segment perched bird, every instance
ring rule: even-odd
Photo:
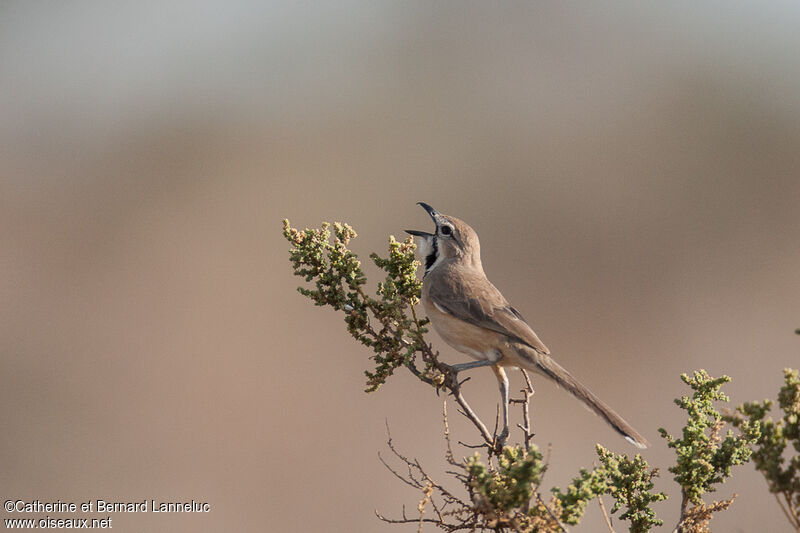
[[[512,307],[496,287],[487,279],[481,263],[479,239],[476,233],[469,225],[457,218],[441,214],[427,204],[419,202],[435,222],[435,234],[410,229],[405,231],[418,238],[418,251],[424,259],[425,271],[422,290],[422,301],[433,327],[450,346],[473,357],[477,361],[453,365],[455,372],[482,366],[491,366],[498,379],[502,402],[503,428],[498,438],[503,443],[508,435],[509,388],[505,367],[516,367],[528,370],[549,378],[568,391],[601,417],[627,440],[639,448],[646,448],[649,444],[644,437],[585,386],[576,379],[552,358],[548,349],[516,309]]]

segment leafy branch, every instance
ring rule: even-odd
[[[681,378],[693,391],[692,397],[684,396],[675,400],[676,404],[688,413],[688,420],[683,429],[681,438],[675,438],[663,428],[659,429],[660,434],[667,440],[668,446],[676,451],[676,465],[668,469],[675,474],[674,480],[682,487],[681,513],[676,532],[705,532],[713,513],[728,508],[736,497],[706,506],[701,497],[704,493],[716,491],[716,485],[723,483],[730,476],[732,466],[748,462],[752,452],[750,445],[756,441],[759,435],[759,425],[748,426],[743,435],[735,436],[729,429],[723,438],[722,434],[725,424],[722,414],[713,406],[715,401],[729,402],[728,398],[721,390],[722,385],[730,381],[728,375],[712,379],[705,370],[698,370],[690,377],[684,373]]]
[[[760,435],[756,440],[752,459],[755,467],[765,478],[769,490],[774,496],[787,519],[796,531],[800,531],[800,454],[800,386],[800,377],[797,369],[785,368],[784,372],[784,382],[778,393],[778,407],[782,416],[776,421],[768,415],[774,406],[774,402],[770,400],[749,402],[736,407],[736,412],[725,417],[745,434],[751,433],[753,427],[760,427]]]
[[[404,508],[400,518],[388,518],[376,512],[381,521],[397,524],[433,524],[446,531],[513,531],[521,533],[559,533],[567,531],[566,525],[578,524],[589,502],[595,499],[602,503],[601,496],[610,495],[615,501],[611,513],[625,508],[619,519],[631,521],[630,532],[643,533],[660,524],[649,505],[667,498],[663,493],[650,493],[657,470],[649,470],[647,463],[638,454],[633,460],[623,455],[616,455],[598,445],[597,451],[600,464],[590,471],[583,469],[567,490],[552,489],[553,495],[546,503],[539,489],[547,469],[547,462],[536,445],[505,446],[500,454],[485,462],[478,452],[459,461],[453,454],[445,402],[443,413],[446,446],[445,460],[451,468],[448,472],[466,491],[466,497],[459,496],[431,477],[418,460],[408,458],[397,450],[390,435],[387,445],[395,457],[405,466],[406,474],[402,474],[380,457],[385,466],[400,480],[422,492],[417,506],[418,516],[408,516]],[[434,516],[425,516],[429,508]]]
[[[446,531],[468,531],[567,532],[567,526],[579,523],[589,502],[598,500],[610,532],[614,531],[602,497],[613,498],[610,514],[628,522],[630,532],[643,533],[662,524],[650,506],[667,498],[666,494],[651,492],[658,469],[651,469],[641,456],[618,455],[597,445],[597,463],[590,469],[581,469],[567,489],[553,488],[547,502],[539,490],[548,464],[534,442],[529,405],[534,392],[528,373],[523,372],[526,384],[521,397],[510,402],[522,407],[522,421],[517,427],[522,431],[523,443],[503,447],[467,403],[455,371],[438,360],[438,354],[426,340],[428,320],[416,314],[422,284],[416,277],[415,245],[410,238],[400,242],[390,237],[387,257],[371,254],[370,258],[385,275],[371,296],[366,288],[367,280],[358,257],[348,246],[357,233],[347,224],[322,224],[319,229],[298,230],[284,220],[283,233],[292,246],[289,252],[294,273],[311,285],[297,289],[317,305],[329,306],[342,314],[349,334],[372,351],[373,368],[366,370],[366,392],[375,392],[402,366],[427,385],[453,396],[462,414],[475,426],[485,443],[470,448],[487,448],[486,460],[478,452],[458,460],[452,450],[446,408],[444,414],[446,448],[445,459],[464,496],[431,478],[418,460],[400,454],[389,436],[388,448],[408,473],[403,474],[381,459],[394,475],[421,492],[416,515],[392,519],[378,515],[385,522],[416,524],[421,532],[423,524],[433,524]],[[783,452],[791,445],[800,453],[800,382],[797,371],[788,371],[778,400],[785,416],[777,422],[765,418],[772,402],[746,404],[737,408],[737,414],[726,419],[715,408],[713,403],[729,401],[720,388],[730,377],[711,378],[703,369],[680,377],[693,392],[674,401],[688,416],[679,439],[663,429],[658,430],[676,454],[676,464],[669,468],[682,492],[681,515],[675,530],[680,533],[706,533],[713,514],[729,508],[734,498],[706,504],[701,497],[729,479],[732,467],[749,461],[755,444],[755,466],[762,471],[790,521],[800,530],[800,460],[796,454],[788,460]],[[727,420],[740,430],[740,436],[723,431]]]
[[[465,415],[479,431],[487,448],[499,453],[502,447],[496,436],[491,433],[466,401],[456,372],[448,365],[438,360],[438,355],[424,339],[428,320],[418,318],[414,307],[419,301],[422,283],[415,278],[419,263],[413,255],[416,248],[411,237],[400,243],[390,236],[388,255],[385,259],[374,253],[369,256],[377,267],[386,273],[384,280],[377,285],[376,297],[369,296],[364,289],[366,278],[356,254],[347,248],[350,241],[358,235],[348,224],[333,223],[333,235],[330,223],[323,223],[320,229],[299,230],[291,226],[288,220],[283,220],[283,235],[291,243],[290,258],[295,274],[314,284],[314,289],[299,287],[298,291],[319,306],[329,306],[343,313],[348,332],[362,344],[372,349],[376,369],[364,371],[367,378],[366,392],[374,392],[402,365],[420,380],[438,390],[443,389],[454,397]]]

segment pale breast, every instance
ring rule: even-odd
[[[460,352],[465,353],[478,360],[494,359],[494,348],[498,343],[499,334],[493,331],[473,325],[452,316],[438,306],[423,292],[423,301],[428,317],[437,333],[451,346]]]

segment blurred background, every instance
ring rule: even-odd
[[[619,411],[655,445],[643,455],[663,472],[657,487],[672,497],[655,509],[672,530],[680,496],[666,469],[674,458],[656,431],[661,425],[676,434],[685,418],[671,400],[686,392],[678,374],[700,368],[734,378],[726,389],[736,403],[776,395],[784,367],[798,365],[800,314],[800,81],[798,7],[795,2],[551,2],[113,2],[0,2],[0,413],[3,500],[208,501],[210,514],[116,514],[112,526],[119,531],[405,531],[379,522],[372,511],[395,517],[420,498],[381,466],[388,420],[396,446],[444,481],[441,399],[402,372],[375,394],[363,393],[369,352],[347,336],[341,317],[298,296],[280,227],[283,217],[304,228],[328,220],[348,221],[361,235],[351,245],[360,255],[385,251],[388,235],[432,227],[418,200],[470,222],[480,236],[486,273],[527,318],[561,363]],[[553,449],[544,486],[566,486],[581,466],[590,466],[598,440],[619,453],[636,451],[564,393],[539,378],[533,408],[536,441]],[[760,476],[748,464],[713,497],[740,499],[711,524],[721,531],[790,530]],[[493,374],[478,369],[467,386],[467,396],[485,419],[493,419],[498,397]],[[477,443],[475,431],[452,415],[456,439]],[[575,532],[604,528],[595,504]],[[448,362],[465,360],[431,335]]]

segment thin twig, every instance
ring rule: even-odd
[[[385,517],[376,510],[375,511],[376,516],[381,520],[388,523],[397,524],[405,524],[412,523],[417,524],[421,522],[428,523],[432,523],[438,525],[442,528],[442,524],[436,519],[428,518],[415,519],[417,518],[408,518],[404,517],[400,519],[392,519]],[[461,526],[457,528],[447,528],[447,531],[456,531],[462,529],[466,529],[470,526]]]
[[[421,350],[423,361],[431,365],[444,375],[445,379],[443,385],[454,397],[456,401],[461,407],[465,416],[472,422],[479,431],[484,440],[490,445],[492,449],[497,449],[497,444],[494,438],[485,425],[470,406],[464,397],[461,391],[461,386],[465,382],[458,382],[457,373],[453,371],[452,367],[438,360],[438,353],[434,353],[431,345],[425,342],[422,332],[422,327],[415,311],[415,306],[411,305],[410,309],[416,330],[414,333],[417,335]],[[414,367],[407,365],[418,378],[426,378]],[[431,383],[429,379],[422,380]]]
[[[426,505],[430,503],[433,491],[433,486],[429,483],[423,490],[424,495],[422,501],[421,499],[418,505],[419,517],[419,522],[418,533],[422,533],[423,529],[424,521],[424,514]]]
[[[790,523],[794,523],[795,527],[797,527],[795,520],[794,521],[792,517],[789,513],[781,499],[778,493],[773,493],[774,496],[782,511]]]
[[[564,533],[568,533],[568,531],[560,520],[553,512],[550,508],[543,500],[537,489],[535,494],[539,503],[543,506],[550,516],[556,523],[562,531]]]
[[[533,433],[531,425],[530,410],[530,400],[534,393],[534,391],[531,380],[526,370],[520,369],[526,382],[526,388],[522,390],[524,397],[522,404],[523,418],[523,431],[526,448],[530,448],[530,442],[533,436]]]
[[[459,386],[457,384],[456,389],[452,391],[457,403],[461,406],[465,415],[478,429],[485,441],[490,445],[494,445],[494,439],[484,424],[475,413],[464,398]]]
[[[466,448],[471,449],[478,449],[487,448],[491,451],[492,450],[491,446],[485,443],[483,444],[469,444],[459,440],[458,444]]]
[[[784,495],[787,505],[789,511],[794,519],[795,525],[796,523],[796,528],[800,529],[800,517],[797,515],[795,507],[792,502],[792,498],[789,494],[785,492]]]
[[[780,499],[779,494],[775,493],[774,495],[777,501],[790,523],[792,523],[796,529],[800,530],[800,520],[793,507],[791,503],[791,497],[784,491],[780,493],[784,497],[786,501],[786,505],[784,505],[784,502]]]
[[[418,514],[416,518],[409,517],[403,505],[400,519],[393,519],[385,517],[376,510],[376,514],[380,519],[389,523],[412,523],[417,524],[419,533],[424,523],[432,523],[447,531],[457,531],[467,529],[474,530],[477,525],[477,517],[473,511],[472,505],[451,493],[444,487],[432,479],[425,471],[417,459],[411,459],[398,451],[393,442],[387,420],[387,445],[393,454],[406,465],[408,472],[404,476],[387,463],[379,453],[379,458],[386,468],[407,485],[411,486],[421,491],[423,495],[417,505]],[[427,506],[432,507],[437,518],[428,518],[424,517]],[[445,418],[445,436],[449,441],[449,425],[446,419],[446,406],[443,414]],[[444,500],[441,506],[435,499],[437,493]],[[455,460],[450,449],[453,464],[462,468]],[[446,517],[454,517],[454,522],[447,522]],[[453,507],[445,511],[448,506]]]
[[[601,495],[597,494],[597,499],[605,521],[610,533],[615,533],[610,520],[609,516],[607,512],[603,501]]]
[[[683,523],[686,518],[686,514],[689,502],[688,496],[686,494],[685,489],[682,489],[682,499],[679,520],[672,533],[681,533],[682,531]]]
[[[389,465],[388,465],[379,452],[378,454],[379,459],[386,468],[394,475],[404,483],[415,488],[420,488],[401,475]]]
[[[447,402],[445,398],[443,402],[443,412],[444,434],[447,450],[446,448],[445,458],[449,464],[456,467],[463,468],[463,463],[456,461],[452,448],[452,443],[450,435],[449,420],[447,410]],[[465,477],[461,473],[452,471],[447,472],[459,478]],[[473,447],[459,441],[459,444],[466,447]],[[487,445],[480,445],[476,447],[483,447]]]

